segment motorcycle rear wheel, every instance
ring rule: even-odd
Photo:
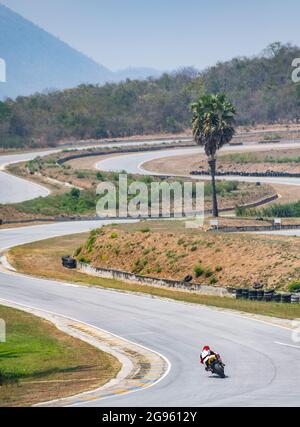
[[[225,375],[224,368],[218,363],[216,363],[213,368],[214,373],[218,375],[219,377],[223,379],[227,377]]]

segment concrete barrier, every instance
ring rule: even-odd
[[[290,230],[294,230],[300,229],[300,224],[296,224],[294,225],[285,225],[277,226],[273,225],[267,226],[252,226],[232,227],[221,227],[219,226],[218,230],[212,229],[208,231],[210,232],[214,232],[218,231],[231,233],[236,232],[256,232],[269,231]]]
[[[225,171],[223,172],[219,171],[215,173],[217,177],[225,177],[229,176],[236,177],[234,176],[241,177],[253,177],[257,178],[267,177],[296,178],[300,178],[300,173],[278,172],[251,172],[229,171]],[[192,171],[191,174],[193,176],[209,176],[211,172],[207,171]]]
[[[120,280],[120,281],[128,283],[136,283],[141,285],[145,285],[186,291],[207,295],[225,297],[232,297],[235,295],[226,288],[217,288],[194,283],[185,283],[182,281],[177,281],[173,280],[156,278],[138,275],[114,269],[96,268],[86,263],[78,262],[77,267],[81,272],[89,275],[103,278]]]

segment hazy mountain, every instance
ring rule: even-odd
[[[132,68],[115,73],[72,48],[60,40],[4,6],[0,4],[0,57],[6,61],[7,71],[7,83],[0,83],[0,98],[31,94],[38,91],[44,91],[50,89],[61,89],[74,87],[82,83],[95,83],[102,84],[108,81],[118,81],[128,78],[143,78],[153,75],[157,76],[159,72],[149,69],[136,69]]]

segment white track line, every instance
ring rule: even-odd
[[[300,346],[293,345],[279,342],[275,342],[275,344],[282,346],[284,346],[292,348],[299,349],[300,351]]]

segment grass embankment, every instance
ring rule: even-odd
[[[9,256],[10,262],[21,272],[32,275],[32,264],[34,259],[35,267],[34,275],[43,278],[49,278],[69,282],[79,283],[88,286],[92,286],[109,289],[113,289],[126,292],[136,292],[158,297],[169,298],[178,301],[237,310],[249,313],[273,316],[285,319],[294,319],[300,317],[300,305],[295,306],[270,303],[241,301],[232,299],[201,295],[190,292],[177,291],[161,288],[125,283],[120,281],[88,276],[79,272],[65,269],[61,265],[61,256],[72,253],[76,248],[85,243],[89,235],[86,233],[63,237],[55,238],[18,247],[10,251]],[[178,223],[174,221],[172,227],[181,227]]]
[[[236,215],[242,217],[247,217],[278,218],[300,218],[300,201],[296,201],[298,202],[279,204],[274,204],[267,207],[261,208],[252,209],[236,208]]]
[[[0,343],[0,372],[3,384],[0,388],[0,406],[29,406],[41,402],[72,395],[101,386],[117,375],[120,365],[117,359],[79,340],[73,338],[61,332],[50,323],[37,317],[18,310],[0,306],[0,318],[6,322],[7,343]]]
[[[254,153],[250,152],[242,153],[232,153],[220,156],[219,159],[220,162],[224,161],[237,163],[238,164],[263,163],[279,163],[277,164],[286,163],[300,163],[300,149],[291,149],[289,150],[275,150],[258,152]]]
[[[300,151],[299,149],[284,149],[264,151],[222,154],[218,159],[218,172],[225,172],[229,173],[232,172],[255,173],[275,172],[279,173],[288,172],[292,174],[299,173]],[[202,170],[207,170],[207,162],[202,159],[197,166]]]
[[[188,275],[193,275],[198,282],[203,284],[224,287],[251,287],[258,282],[265,286],[282,290],[287,289],[291,281],[300,280],[300,239],[277,236],[265,236],[213,233],[184,229],[185,222],[166,222],[122,225],[105,227],[93,231],[83,247],[78,249],[76,253],[78,259],[90,264],[95,267],[113,268],[142,275],[170,279],[181,280]]]

